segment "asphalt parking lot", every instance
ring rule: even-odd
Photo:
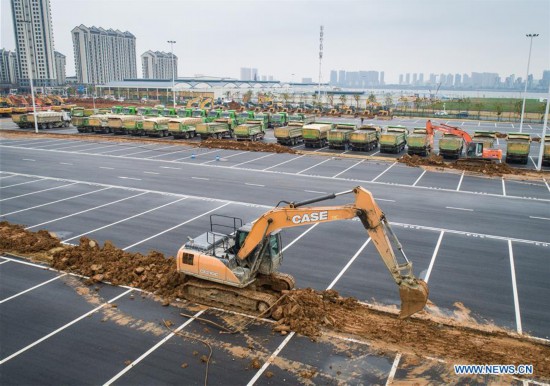
[[[126,250],[145,252],[154,249],[172,256],[186,239],[204,232],[212,213],[234,215],[250,222],[281,200],[297,201],[362,185],[372,192],[396,231],[418,275],[430,284],[430,299],[442,313],[452,315],[459,301],[477,321],[490,323],[546,340],[550,340],[550,311],[547,306],[550,290],[546,284],[550,269],[547,263],[550,247],[550,188],[547,180],[513,180],[426,171],[391,162],[298,155],[247,152],[157,144],[99,143],[76,140],[39,138],[23,139],[0,138],[0,218],[24,225],[32,230],[47,229],[55,232],[67,242],[76,242],[82,234],[101,241],[110,240]],[[376,353],[365,342],[352,342],[326,336],[318,344],[292,334],[285,337],[271,333],[269,321],[255,322],[245,335],[222,335],[199,320],[179,315],[182,310],[161,305],[131,289],[101,285],[90,294],[78,279],[10,258],[0,260],[1,368],[3,384],[47,383],[47,379],[64,384],[100,383],[133,384],[203,383],[205,366],[200,360],[206,347],[189,336],[205,338],[215,346],[209,377],[212,384],[354,383],[373,384],[417,378],[483,384],[490,379],[448,378],[445,366],[433,358],[414,363],[399,353]],[[399,298],[396,287],[359,222],[347,221],[284,230],[285,262],[282,270],[295,276],[298,287],[333,288],[345,296],[354,296],[363,301],[397,306]],[[221,321],[240,317],[215,309],[189,310],[184,313]],[[184,338],[173,335],[160,323],[164,318],[191,335]],[[264,366],[257,370],[250,365],[250,358],[256,356]],[[345,196],[327,204],[349,202]],[[318,371],[309,379],[303,372]]]

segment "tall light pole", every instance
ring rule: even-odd
[[[33,77],[33,63],[32,59],[29,55],[29,52],[32,47],[32,39],[29,40],[28,37],[27,28],[25,28],[25,41],[27,41],[27,46],[26,55],[28,64],[27,71],[29,75],[30,84],[31,90],[31,99],[33,107],[33,116],[35,129],[35,133],[38,133],[38,126],[36,112],[36,107],[34,94]],[[25,20],[18,20],[19,22],[27,24],[27,26],[31,24],[31,21]]]
[[[541,171],[542,169],[542,160],[544,151],[546,131],[548,123],[548,118],[550,106],[550,84],[549,87],[546,106],[545,111],[545,116],[544,120],[542,133],[541,137],[539,153],[538,160],[537,170]]]
[[[175,110],[176,106],[175,89],[175,70],[174,63],[173,44],[175,44],[177,42],[173,40],[169,40],[168,43],[170,43],[171,49],[172,72],[172,81],[173,101],[173,107]]]
[[[527,68],[527,72],[525,80],[525,85],[523,99],[522,109],[520,121],[520,127],[519,131],[521,134],[523,125],[524,117],[524,113],[526,101],[526,94],[527,90],[529,73],[530,61],[532,46],[532,44],[533,38],[539,36],[539,34],[526,34],[526,37],[530,38],[530,46],[528,60]]]

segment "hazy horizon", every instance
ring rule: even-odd
[[[318,78],[319,27],[324,24],[323,82],[329,81],[330,70],[364,71],[385,71],[385,83],[397,83],[399,74],[410,73],[434,73],[496,72],[503,78],[511,74],[525,78],[529,48],[528,32],[541,34],[533,42],[530,71],[539,80],[543,70],[550,70],[550,0],[463,0],[439,1],[435,0],[343,1],[245,1],[168,1],[51,0],[55,49],[67,56],[67,77],[75,74],[71,30],[79,24],[130,31],[136,36],[138,77],[142,76],[140,55],[147,50],[170,52],[169,40],[177,40],[173,51],[178,57],[178,74],[183,77],[198,74],[239,78],[241,67],[258,68],[259,75],[271,75],[280,80],[300,80],[304,77]],[[1,0],[1,48],[15,49],[10,0]]]

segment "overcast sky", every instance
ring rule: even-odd
[[[169,51],[167,40],[177,40],[173,50],[179,59],[178,73],[182,76],[205,75],[240,77],[240,67],[256,67],[261,75],[273,75],[280,80],[300,80],[303,76],[318,79],[319,25],[325,26],[323,70],[323,79],[328,81],[330,69],[385,71],[386,82],[397,82],[399,74],[408,72],[443,73],[498,72],[503,77],[513,73],[525,78],[529,45],[526,33],[540,33],[534,40],[530,71],[537,80],[544,70],[550,68],[550,0],[435,0],[285,1],[251,0],[247,1],[125,0],[51,0],[55,49],[67,56],[67,75],[75,75],[71,30],[79,24],[130,31],[137,37],[137,57],[147,50]],[[15,49],[10,0],[1,0],[1,47]],[[138,74],[141,78],[141,60],[138,58]]]

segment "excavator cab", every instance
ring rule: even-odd
[[[471,142],[467,144],[466,154],[467,158],[482,158],[483,156],[483,143],[479,142]]]

